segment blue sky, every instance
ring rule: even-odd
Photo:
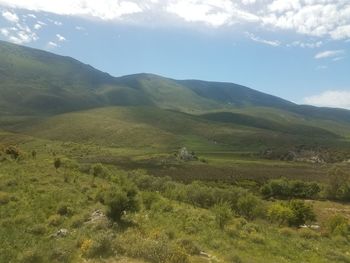
[[[73,57],[115,76],[144,72],[153,73],[178,79],[197,79],[234,82],[299,103],[346,108],[350,109],[350,0],[142,0],[69,0],[54,1],[40,0],[0,0],[0,39]]]

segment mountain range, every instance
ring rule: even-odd
[[[194,148],[227,149],[261,149],[273,147],[289,147],[306,144],[315,147],[319,145],[340,148],[347,147],[350,136],[350,111],[342,109],[323,108],[301,105],[236,84],[195,80],[176,80],[151,74],[137,74],[119,77],[115,77],[69,57],[61,56],[47,52],[0,41],[0,129],[7,131],[20,133],[52,139],[78,141],[88,141],[121,147],[133,146],[162,148],[175,147],[188,143]]]

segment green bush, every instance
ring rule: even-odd
[[[42,255],[38,251],[34,250],[26,250],[20,257],[19,262],[24,263],[39,263],[44,262],[44,259]]]
[[[329,180],[327,189],[326,190],[328,198],[333,199],[339,200],[348,201],[350,200],[350,174],[337,166],[329,171],[328,176]]]
[[[294,235],[295,233],[296,232],[292,229],[288,227],[284,227],[280,229],[279,228],[279,233],[284,236],[286,237],[290,237]]]
[[[237,202],[237,211],[239,215],[248,219],[253,219],[259,216],[262,212],[262,203],[259,198],[255,196],[252,194],[248,193],[240,197]]]
[[[23,153],[18,147],[14,146],[7,146],[9,147],[5,148],[4,152],[12,158],[16,160],[20,159],[21,156],[23,156]]]
[[[195,244],[193,240],[187,239],[182,239],[177,242],[179,246],[183,248],[186,252],[187,254],[194,255],[199,255],[201,251],[199,247]]]
[[[290,225],[295,226],[299,226],[305,224],[305,223],[314,221],[316,218],[315,214],[311,205],[307,204],[305,201],[299,200],[290,200],[292,201],[288,202],[288,206],[293,212],[294,216],[289,222]]]
[[[141,197],[142,195],[142,201],[144,206],[147,210],[151,209],[152,205],[158,201],[160,200],[160,195],[158,193],[152,192],[142,192]]]
[[[321,187],[317,183],[313,182],[305,182],[298,180],[288,180],[284,178],[278,179],[270,180],[265,184],[261,187],[261,191],[262,195],[266,198],[274,197],[279,198],[286,198],[284,199],[293,198],[315,198],[320,191],[321,191]]]
[[[313,230],[306,228],[302,228],[298,230],[298,232],[300,236],[301,237],[305,239],[318,239],[320,236],[321,235]]]
[[[10,195],[8,193],[0,191],[0,205],[4,205],[10,202]]]
[[[265,237],[262,235],[258,233],[252,233],[249,235],[249,239],[254,243],[259,244],[264,244],[265,242]]]
[[[60,204],[57,210],[57,214],[62,215],[60,216],[65,216],[72,215],[73,213],[73,209],[67,204]]]
[[[43,224],[36,224],[38,225],[34,225],[30,230],[30,234],[31,233],[35,235],[43,235],[45,234],[47,230],[45,225]]]
[[[121,221],[123,214],[129,212],[135,212],[139,210],[139,205],[138,192],[136,188],[132,186],[127,186],[122,188],[113,188],[109,190],[106,194],[105,199],[104,199],[108,209],[107,214],[108,217],[115,221]]]
[[[215,220],[218,225],[221,229],[223,229],[232,217],[232,211],[229,203],[225,202],[221,203],[220,203],[213,206],[212,211],[213,212],[215,216]]]
[[[343,216],[338,214],[328,219],[328,220],[326,223],[327,230],[332,234],[335,235],[347,236],[349,233],[350,228],[348,219]]]
[[[288,223],[292,221],[294,217],[294,215],[293,210],[289,207],[281,203],[278,203],[271,205],[268,210],[268,217],[270,220],[270,221],[278,223],[279,225],[283,225]]]
[[[292,200],[286,203],[277,203],[270,206],[268,210],[268,217],[272,222],[276,222],[280,225],[287,224],[290,226],[299,226],[304,224],[307,222],[311,222],[315,220],[315,215],[313,211],[312,206],[305,203],[305,201],[299,200]]]
[[[62,216],[57,214],[53,215],[51,215],[48,219],[48,225],[51,226],[60,226],[58,225],[62,224],[63,220]]]
[[[89,244],[84,243],[82,251],[84,257],[89,258],[93,258],[108,257],[112,255],[113,255],[112,239],[111,235],[103,233],[102,234],[98,234],[92,241],[93,242],[86,242]]]
[[[117,237],[116,244],[117,252],[121,253],[130,257],[137,258],[141,258],[149,262],[154,263],[188,263],[189,261],[188,256],[185,251],[182,247],[172,242],[164,235],[158,235],[154,238],[146,237],[139,232],[135,230],[130,229],[121,236]]]

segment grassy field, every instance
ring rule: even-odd
[[[179,201],[166,191],[154,189],[150,206],[148,194],[150,190],[144,189],[135,178],[141,178],[146,173],[156,176],[170,176],[174,181],[189,183],[195,180],[207,181],[211,187],[233,187],[250,185],[247,189],[257,190],[262,181],[283,176],[295,179],[314,180],[325,182],[324,178],[329,167],[302,163],[267,161],[250,158],[239,158],[238,153],[222,152],[203,152],[199,157],[207,159],[206,163],[199,161],[187,163],[174,160],[171,153],[123,148],[103,147],[92,144],[67,143],[56,140],[38,139],[28,136],[5,133],[0,133],[2,147],[16,144],[22,152],[22,160],[15,161],[2,153],[0,171],[0,262],[202,262],[346,262],[350,260],[348,253],[349,241],[344,237],[327,234],[325,224],[332,215],[341,214],[349,217],[350,205],[325,201],[311,201],[317,216],[316,222],[322,227],[318,231],[279,226],[268,221],[265,213],[254,219],[246,219],[240,214],[233,213],[224,229],[217,226],[215,212],[210,208],[206,208],[184,201]],[[98,210],[107,213],[108,207],[100,201],[101,194],[114,187],[118,187],[125,180],[135,182],[140,187],[137,194],[141,204],[139,212],[127,214],[122,224],[113,223],[105,217],[94,223],[91,215]],[[95,177],[91,174],[91,165],[105,161],[104,174]],[[268,207],[273,205],[274,201],[263,200],[260,207]],[[60,169],[54,169],[54,161],[58,157],[62,162]],[[69,231],[63,235],[57,234],[60,229]],[[31,150],[36,150],[36,158],[31,157]]]

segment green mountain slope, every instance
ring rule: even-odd
[[[237,84],[191,80],[180,81],[149,74],[137,74],[116,78],[95,69],[74,59],[57,55],[43,51],[20,46],[0,41],[0,75],[1,79],[0,88],[0,111],[10,113],[40,113],[44,111],[48,113],[65,112],[112,105],[133,106],[156,106],[162,108],[174,109],[185,112],[194,112],[237,108],[260,107],[267,107],[284,110],[307,117],[338,120],[350,122],[350,111],[337,109],[330,109],[307,106],[300,106],[274,96],[262,93]]]
[[[137,74],[116,78],[71,58],[0,41],[0,128],[46,138],[59,140],[86,141],[121,147],[144,147],[167,148],[177,147],[189,143],[198,146],[220,148],[257,149],[276,146],[280,147],[304,144],[313,145],[340,145],[350,137],[350,111],[297,105],[277,97],[262,93],[237,84],[191,80],[175,80],[151,74]]]
[[[131,149],[148,149],[157,152],[166,152],[173,151],[185,145],[195,151],[214,152],[219,152],[223,151],[236,152],[242,151],[256,153],[271,148],[278,149],[285,152],[299,145],[305,145],[310,148],[319,145],[331,149],[349,147],[349,143],[339,136],[324,129],[305,126],[289,126],[269,121],[238,114],[207,114],[199,116],[153,107],[108,107],[70,113],[61,114],[44,118],[31,118],[11,126],[7,124],[7,129],[18,133],[49,140],[66,141],[88,144],[93,144],[108,147]]]

